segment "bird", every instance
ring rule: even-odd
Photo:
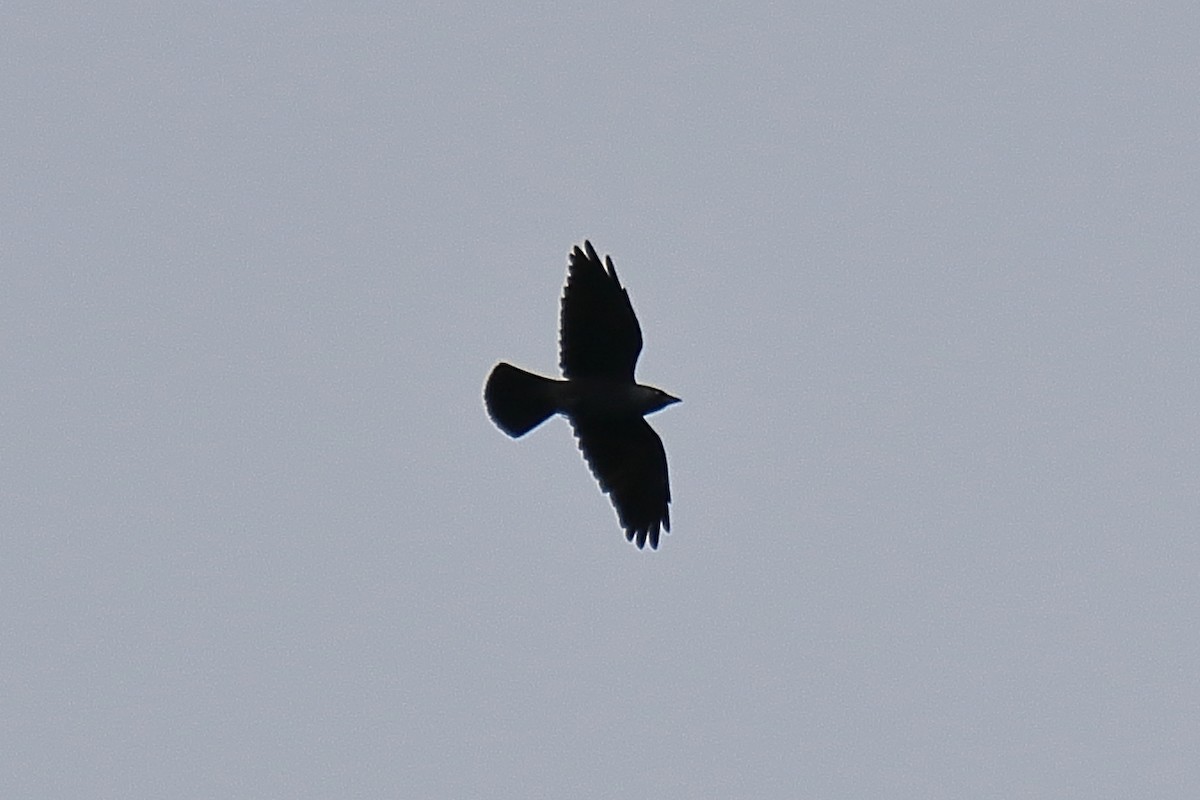
[[[567,275],[560,306],[560,367],[563,379],[546,378],[502,361],[494,366],[484,385],[484,403],[490,419],[506,434],[515,439],[525,435],[556,413],[568,419],[583,456],[603,492],[609,495],[627,540],[657,550],[661,531],[670,531],[669,505],[671,498],[666,454],[661,439],[644,417],[682,400],[657,388],[637,383],[633,373],[643,345],[642,332],[626,289],[622,286],[610,256],[602,263],[589,240],[569,253]]]

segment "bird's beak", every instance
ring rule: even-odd
[[[666,396],[668,401],[666,405],[669,405],[682,402],[681,398],[675,397],[671,395],[667,394]]]

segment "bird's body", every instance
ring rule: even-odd
[[[658,546],[660,530],[669,530],[670,495],[666,457],[661,441],[643,417],[680,400],[658,389],[636,383],[633,371],[642,346],[641,331],[626,291],[621,285],[610,257],[602,264],[588,241],[573,250],[561,310],[560,365],[565,379],[559,380],[539,376],[503,362],[494,367],[485,386],[484,399],[489,415],[504,432],[515,438],[524,435],[556,412],[569,418],[582,451],[603,491],[609,494],[628,538],[642,548],[648,541],[652,549]]]

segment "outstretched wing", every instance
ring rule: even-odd
[[[568,275],[561,303],[560,330],[560,367],[565,378],[606,378],[633,381],[634,368],[642,347],[642,334],[626,290],[621,286],[611,259],[607,257],[602,265],[590,242],[584,241],[584,250],[576,246],[571,254]]]
[[[666,455],[660,438],[642,417],[628,419],[588,420],[571,420],[581,451],[604,492],[609,494],[627,538],[641,548],[649,541],[651,549],[657,549],[661,529],[670,531],[669,509],[670,495]]]

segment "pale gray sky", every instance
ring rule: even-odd
[[[1200,9],[1193,3],[1031,4],[540,4],[201,4],[6,5],[0,13],[0,270],[0,796],[16,798],[676,797],[948,798],[1194,798],[1200,795],[1200,400],[1197,363],[1200,293]],[[671,459],[674,531],[655,554],[629,546],[560,419],[514,444],[488,422],[479,398],[486,371],[500,358],[550,374],[557,363],[557,305],[570,247],[586,237],[614,259],[646,332],[639,377],[685,399],[653,419]]]

